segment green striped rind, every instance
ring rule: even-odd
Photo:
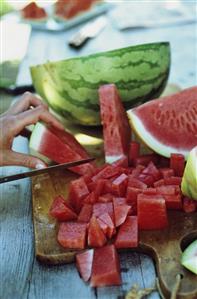
[[[74,58],[56,62],[49,62],[45,64],[31,67],[32,80],[37,91],[49,104],[53,109],[68,119],[76,123],[87,125],[96,125],[100,124],[99,106],[98,99],[98,89],[100,85],[111,83],[116,84],[126,109],[129,109],[138,103],[150,100],[160,95],[164,88],[168,78],[170,66],[170,47],[168,42],[147,44],[119,49],[95,54],[84,57]]]

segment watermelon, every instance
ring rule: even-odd
[[[107,240],[104,233],[97,220],[95,216],[92,216],[92,217],[89,224],[88,233],[88,245],[92,247],[102,247],[107,241]]]
[[[93,259],[94,250],[92,248],[81,253],[76,254],[76,262],[77,268],[80,274],[80,275],[86,283],[89,279],[90,279],[91,275]]]
[[[126,109],[133,107],[137,103],[149,100],[160,95],[164,88],[168,78],[170,66],[170,47],[168,42],[161,42],[159,43],[145,44],[94,54],[84,57],[77,57],[60,61],[47,63],[31,67],[31,75],[34,86],[37,92],[42,98],[48,102],[49,106],[66,119],[78,124],[89,125],[100,125],[100,120],[98,93],[98,88],[104,84],[115,83],[120,93],[120,95]]]
[[[131,136],[131,131],[127,115],[122,103],[117,89],[114,84],[110,84],[106,85],[102,85],[99,89],[99,97],[101,117],[101,122],[103,126],[104,149],[105,155],[105,162],[111,163],[122,158],[123,157],[128,155]]]
[[[99,287],[104,286],[119,285],[121,284],[120,267],[119,262],[118,255],[114,245],[106,245],[106,246],[94,250],[93,262],[92,269],[92,273],[90,283],[92,287]]]
[[[69,222],[64,222],[60,223],[57,239],[58,241],[63,247],[71,249],[83,249],[85,248],[86,234],[86,223],[82,223],[71,221]]]
[[[58,163],[63,163],[70,162],[90,157],[86,151],[79,143],[74,137],[74,136],[64,130],[60,130],[56,128],[47,126],[39,121],[35,126],[31,135],[30,142],[29,146],[31,151],[36,153],[36,155],[42,158],[46,157],[49,159],[54,161]],[[86,175],[93,172],[94,168],[93,164],[89,163],[84,164],[70,168],[70,170],[82,175]]]
[[[116,238],[115,243],[116,248],[130,248],[137,247],[138,245],[138,223],[137,216],[128,216],[126,220],[122,225],[119,230]]]
[[[128,114],[132,127],[137,134],[146,145],[156,152],[166,157],[170,157],[171,153],[182,154],[187,159],[189,153],[197,144],[197,85],[196,87],[192,87],[175,94],[151,101],[128,111]]]
[[[51,216],[59,220],[60,221],[66,221],[73,220],[77,219],[77,214],[68,206],[67,205],[63,197],[62,196],[59,196],[55,197],[50,209],[50,212],[49,212]]]

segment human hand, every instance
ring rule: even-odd
[[[34,124],[40,120],[59,129],[63,130],[64,128],[62,124],[48,111],[48,106],[39,99],[39,98],[28,92],[26,92],[21,99],[12,105],[5,113],[0,116],[0,165],[4,166],[7,165],[19,165],[31,168],[43,168],[47,166],[43,161],[36,157],[29,155],[16,152],[12,150],[12,145],[14,138],[22,132],[27,125]]]

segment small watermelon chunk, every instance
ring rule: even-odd
[[[94,204],[96,201],[96,197],[94,191],[93,191],[90,193],[84,198],[83,203],[86,204],[84,203],[89,204]]]
[[[147,185],[139,180],[140,179],[135,178],[131,175],[129,175],[128,183],[128,187],[132,187],[140,189],[146,189],[147,187]]]
[[[114,205],[114,210],[115,226],[117,227],[123,224],[125,221],[131,209],[132,208],[128,205],[123,204],[119,205]]]
[[[112,202],[108,202],[106,203],[95,203],[93,206],[93,215],[96,217],[100,217],[102,214],[107,213],[109,214],[113,222],[114,220],[114,215],[113,206]]]
[[[173,195],[163,195],[163,196],[165,200],[167,209],[180,210],[182,210],[182,199],[180,194],[175,194]]]
[[[165,178],[164,177],[164,181],[165,185],[181,185],[182,177],[172,176],[171,177]]]
[[[159,156],[157,154],[153,153],[151,154],[140,155],[139,157],[138,157],[134,159],[133,160],[133,164],[135,167],[139,165],[147,166],[150,162],[154,162],[152,163],[157,164],[159,160]]]
[[[90,157],[86,151],[81,145],[75,138],[75,137],[66,131],[60,130],[51,126],[47,126],[42,123],[38,122],[35,126],[32,134],[30,140],[30,148],[35,152],[37,152],[43,156],[58,163],[65,163],[88,158]],[[81,175],[89,174],[93,173],[95,167],[93,163],[86,163],[69,169]]]
[[[162,229],[167,227],[168,225],[168,221],[167,216],[165,199],[160,195],[153,195],[139,194],[137,198],[137,203],[138,219],[139,229],[146,230]]]
[[[84,223],[74,222],[63,222],[61,223],[60,224],[57,239],[60,244],[65,248],[74,249],[83,249],[85,248],[86,234],[86,226],[88,226]]]
[[[69,189],[68,200],[70,204],[75,210],[78,214],[83,204],[83,200],[89,193],[87,186],[83,177],[80,177],[80,178],[73,180],[70,182]]]
[[[103,221],[107,226],[106,234],[109,239],[113,236],[116,231],[114,224],[109,214],[107,213],[105,213],[99,216],[99,220]]]
[[[124,155],[120,158],[120,159],[116,161],[111,164],[113,167],[119,167],[128,168],[128,156]]]
[[[113,195],[111,193],[107,193],[101,196],[99,196],[98,201],[99,202],[105,203],[108,202],[112,202],[113,198]]]
[[[114,180],[112,182],[112,191],[115,196],[124,197],[126,192],[128,181],[128,177],[127,175],[123,173]]]
[[[101,122],[103,126],[104,147],[105,157],[106,162],[112,163],[117,160],[127,155],[128,157],[129,145],[131,138],[131,130],[126,112],[119,96],[117,88],[114,84],[108,84],[100,87],[99,90],[100,112],[101,116]]]
[[[114,245],[106,245],[106,246],[94,250],[93,262],[91,279],[90,284],[93,287],[100,287],[105,286],[120,285],[121,281],[120,268],[118,255]]]
[[[154,181],[156,181],[160,179],[161,177],[160,171],[157,168],[151,160],[147,166],[142,172],[142,174],[149,175],[153,177],[154,179]]]
[[[140,153],[140,143],[135,141],[131,141],[130,143],[129,152],[129,163],[130,165],[134,165],[134,161],[139,157]]]
[[[92,271],[92,267],[93,259],[94,250],[92,248],[81,253],[76,254],[76,265],[82,279],[86,282],[90,279]]]
[[[90,220],[92,215],[93,207],[91,204],[84,204],[78,216],[78,220],[79,222],[83,222],[88,223]]]
[[[73,220],[77,219],[77,215],[71,208],[67,206],[65,201],[63,197],[61,196],[57,196],[54,200],[52,204],[49,212],[51,216],[59,220],[60,221],[66,221]]]
[[[126,198],[128,206],[129,205],[131,205],[132,209],[132,214],[135,215],[137,214],[137,199],[138,195],[142,193],[143,190],[138,188],[130,187],[128,187],[127,190]]]
[[[197,202],[194,200],[187,197],[183,197],[183,209],[185,213],[191,213],[196,211],[197,209]]]
[[[138,223],[137,216],[128,216],[126,219],[126,220],[121,226],[119,230],[116,238],[115,243],[116,248],[134,248],[138,246]]]
[[[183,175],[184,170],[185,166],[185,160],[184,155],[181,154],[171,153],[170,160],[170,168],[174,170],[175,176],[177,176],[182,177]]]
[[[107,240],[104,233],[103,232],[95,216],[92,216],[92,217],[89,224],[88,233],[88,245],[92,247],[102,247],[107,241]]]
[[[109,165],[107,166],[99,172],[92,177],[92,181],[94,182],[98,180],[99,179],[103,178],[104,179],[109,179],[120,174],[120,169],[121,168],[117,167],[111,165]]]
[[[174,170],[170,168],[164,167],[166,168],[160,168],[159,170],[162,176],[162,178],[167,178],[175,175],[174,172]]]

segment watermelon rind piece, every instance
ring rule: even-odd
[[[188,157],[188,158],[184,172],[182,179],[181,186],[181,190],[184,195],[192,199],[197,200],[197,145],[196,147],[192,149]]]
[[[197,275],[197,240],[195,240],[186,248],[182,254],[181,259],[181,264],[186,268],[192,272]]]
[[[53,162],[50,159],[43,155],[39,153],[39,146],[42,140],[42,138],[46,130],[46,129],[45,125],[40,122],[37,122],[36,125],[35,125],[31,135],[29,145],[30,153],[35,156],[39,158],[49,165]]]
[[[58,113],[71,122],[84,125],[100,125],[99,103],[98,96],[98,89],[100,85],[114,83],[118,89],[125,108],[128,109],[141,102],[147,101],[160,95],[166,85],[170,68],[170,46],[168,42],[160,42],[158,43],[146,44],[128,47],[81,57],[77,57],[60,61],[47,63],[31,67],[31,74],[34,86],[38,94]]]

